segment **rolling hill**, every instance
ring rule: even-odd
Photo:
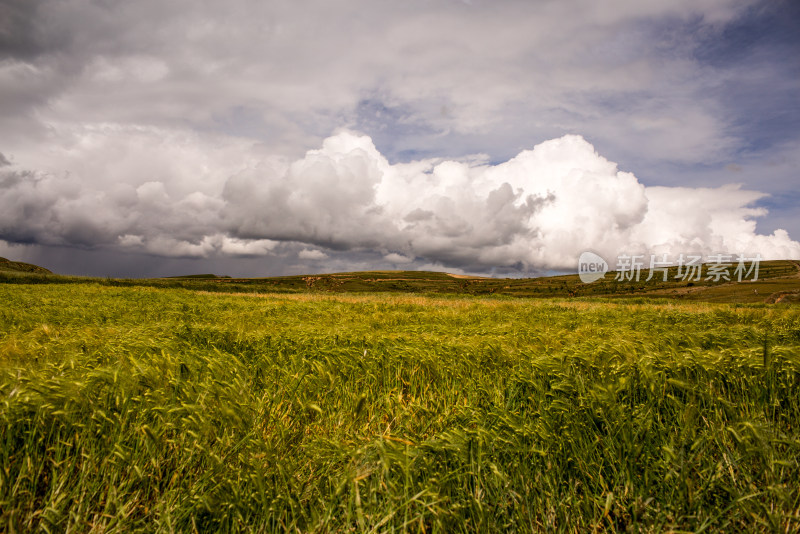
[[[588,284],[582,283],[577,275],[569,275],[529,278],[491,278],[431,271],[371,271],[255,278],[236,278],[206,274],[147,279],[123,279],[56,276],[48,270],[34,265],[2,259],[0,263],[0,283],[60,283],[93,282],[106,285],[127,286],[173,287],[193,290],[224,293],[351,293],[384,292],[487,295],[534,298],[634,298],[737,303],[783,303],[800,302],[800,262],[789,260],[760,262],[757,279],[739,282],[732,276],[715,280],[706,264],[700,276],[692,280],[679,279],[677,267],[668,268],[666,281],[662,272],[652,273],[642,269],[640,279],[626,280],[614,272],[607,273],[603,279]]]
[[[0,271],[13,272],[33,273],[38,274],[53,274],[50,270],[33,264],[12,261],[5,258],[0,257]]]
[[[661,273],[656,273],[649,282],[650,271],[642,271],[640,280],[616,280],[618,273],[608,272],[603,280],[584,285],[576,275],[529,278],[487,278],[426,271],[381,271],[281,277],[258,279],[220,279],[213,281],[216,291],[229,285],[240,290],[243,285],[265,290],[339,292],[369,292],[374,291],[407,292],[460,293],[479,295],[502,295],[539,298],[560,297],[592,297],[625,298],[637,297],[699,301],[751,303],[797,301],[800,296],[800,263],[793,261],[770,261],[761,263],[757,280],[740,282],[721,279],[717,281],[710,279],[705,268],[699,280],[687,281],[676,279],[677,267],[669,268],[665,282]]]

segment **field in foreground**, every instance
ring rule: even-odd
[[[0,529],[11,531],[127,532],[254,531],[584,532],[592,530],[793,532],[800,526],[800,310],[780,305],[743,306],[655,301],[646,303],[390,294],[314,294],[234,296],[165,289],[78,284],[0,284]]]

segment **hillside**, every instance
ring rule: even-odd
[[[33,264],[12,261],[5,258],[0,257],[0,271],[45,274],[53,274],[50,270]]]
[[[800,262],[787,260],[760,262],[757,280],[731,281],[720,278],[717,282],[709,274],[709,266],[705,265],[699,278],[690,281],[679,279],[677,267],[669,268],[665,282],[660,271],[651,278],[649,271],[643,270],[638,280],[619,280],[616,272],[608,272],[604,279],[588,284],[582,283],[577,275],[570,275],[530,278],[491,278],[431,271],[371,271],[255,278],[234,278],[210,274],[190,275],[150,279],[122,279],[55,276],[47,270],[33,265],[4,260],[0,265],[0,283],[81,283],[90,282],[114,286],[145,286],[225,293],[364,293],[377,292],[488,295],[533,298],[635,298],[737,303],[800,303]]]
[[[264,278],[225,278],[181,281],[181,287],[224,292],[338,292],[358,293],[365,292],[444,293],[542,298],[565,297],[638,298],[743,303],[797,302],[800,295],[800,263],[793,261],[768,261],[760,264],[757,280],[733,281],[709,279],[707,265],[703,270],[699,280],[687,281],[677,279],[677,267],[669,268],[667,281],[663,281],[663,273],[656,273],[649,282],[650,271],[642,271],[639,281],[617,281],[615,272],[607,273],[604,279],[590,284],[583,284],[577,275],[570,275],[534,278],[490,278],[425,271],[372,271]]]

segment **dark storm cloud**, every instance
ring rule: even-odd
[[[49,31],[41,26],[39,14],[45,3],[44,0],[5,0],[0,5],[0,60],[8,58],[18,58],[28,60],[54,49],[58,42]]]

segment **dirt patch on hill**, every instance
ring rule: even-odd
[[[792,291],[785,291],[777,292],[771,295],[766,299],[765,303],[791,303],[800,304],[800,290],[794,290]]]

